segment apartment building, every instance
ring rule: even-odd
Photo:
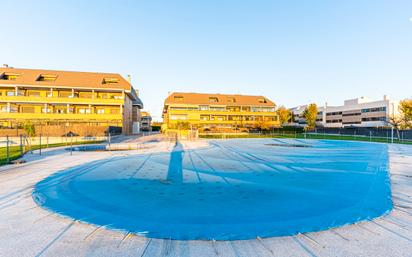
[[[133,125],[133,112],[137,114],[136,109],[141,109],[143,105],[130,83],[117,73],[103,73],[26,69],[3,67],[0,70],[0,125],[10,127],[25,123],[70,124],[93,124],[97,126],[113,126],[122,127],[123,134],[131,134]]]
[[[244,128],[252,128],[259,124],[264,124],[268,127],[279,127],[279,120],[275,110],[275,103],[263,96],[238,95],[218,94],[184,93],[175,93],[169,95],[165,100],[163,114],[164,123],[163,128],[177,128],[178,124],[186,123],[195,128],[206,129],[225,128],[229,129]]]
[[[141,131],[149,132],[152,131],[151,123],[152,119],[150,113],[143,111],[141,114]]]
[[[395,116],[399,114],[398,108],[399,102],[388,98],[387,96],[384,96],[382,100],[374,101],[364,97],[353,99],[345,100],[343,106],[330,106],[326,105],[318,107],[317,124],[318,126],[329,127],[376,127],[383,127],[387,126],[391,116]],[[303,105],[291,109],[294,117],[294,125],[303,126],[307,123],[306,122],[303,116],[303,112],[307,106]]]

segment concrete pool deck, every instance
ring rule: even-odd
[[[89,162],[117,156],[164,151],[171,151],[174,145],[171,141],[153,142],[152,147],[135,151],[97,152],[73,152],[73,155],[63,149],[51,149],[44,151],[42,156],[28,154],[24,158],[28,160],[26,164],[0,167],[0,256],[183,256],[345,256],[409,256],[412,251],[412,146],[400,145],[389,145],[390,172],[394,209],[390,214],[368,222],[362,222],[329,230],[292,236],[238,241],[187,241],[152,239],[102,228],[61,217],[57,214],[46,211],[36,205],[31,196],[32,191],[35,184],[55,172]],[[185,149],[207,146],[207,141],[183,142]]]

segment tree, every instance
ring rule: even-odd
[[[401,116],[403,120],[405,128],[412,128],[412,99],[406,99],[402,101],[401,100],[399,107],[400,113],[401,111]]]
[[[305,119],[307,124],[306,127],[307,130],[314,129],[316,125],[316,121],[318,110],[317,105],[313,103],[314,104],[311,104],[304,110],[303,115]]]
[[[388,123],[396,130],[397,134],[397,138],[400,139],[400,134],[399,129],[401,129],[403,127],[404,121],[401,115],[391,115],[389,118],[389,119]]]
[[[288,109],[283,106],[280,106],[276,111],[279,118],[280,124],[281,125],[290,121],[291,121],[292,116],[292,112]]]
[[[259,120],[255,121],[254,127],[260,131],[268,130],[270,127],[267,121],[265,121],[262,119],[263,120]]]
[[[31,137],[35,136],[36,132],[35,131],[35,126],[32,124],[29,123],[24,125],[24,129],[27,135],[27,136]]]

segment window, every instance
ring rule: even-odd
[[[346,116],[344,117],[349,116],[358,116],[362,114],[360,113],[346,113],[341,116]]]
[[[230,103],[235,103],[236,101],[237,100],[233,97],[228,97],[227,101]]]
[[[174,100],[177,101],[183,101],[184,97],[182,96],[174,96]]]
[[[362,109],[361,111],[362,113],[375,112],[384,112],[386,111],[386,107],[378,107],[376,108],[370,108]]]
[[[331,113],[327,113],[326,116],[342,115],[342,112],[329,112]]]
[[[331,120],[327,120],[326,123],[340,123],[343,121],[340,119],[335,119]]]
[[[103,79],[103,84],[117,84],[119,83],[119,79],[117,78],[109,77],[107,77]]]
[[[53,82],[57,79],[57,75],[43,74],[41,74],[37,79],[37,81],[44,81]]]
[[[240,107],[236,106],[227,106],[227,111],[234,112],[239,112],[240,111]]]
[[[7,91],[6,95],[7,93],[7,96],[15,96],[15,91]]]
[[[97,109],[97,114],[104,114],[105,113],[105,109]]]
[[[258,101],[260,103],[267,103],[267,100],[264,98],[259,98]]]
[[[209,110],[209,106],[205,105],[200,105],[199,108],[201,111],[205,111]]]
[[[42,113],[51,113],[52,110],[49,108],[42,108]]]
[[[368,118],[362,118],[362,121],[386,121],[386,117],[370,117]]]
[[[0,79],[3,80],[16,80],[20,75],[21,74],[11,73],[4,73],[0,75]]]
[[[88,108],[80,108],[79,110],[78,108],[78,113],[83,114],[90,114],[91,112],[92,111]]]
[[[248,106],[242,106],[241,110],[243,111],[250,112],[251,108]]]
[[[211,106],[210,109],[212,111],[224,111],[227,109],[225,107]]]
[[[214,103],[218,102],[218,98],[216,97],[209,97],[209,102],[213,102]]]

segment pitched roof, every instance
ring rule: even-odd
[[[239,105],[262,106],[266,106],[270,107],[275,106],[275,103],[263,96],[240,95],[220,94],[215,94],[193,93],[188,93],[174,92],[167,97],[165,101],[165,105],[176,104],[191,104],[196,105],[200,104],[211,105],[225,105],[234,106]],[[213,102],[214,99],[217,99],[217,102]]]
[[[124,90],[131,93],[132,89],[131,84],[120,75],[115,73],[80,72],[70,71],[43,70],[39,69],[24,69],[4,67],[0,67],[0,81],[0,85],[4,84],[21,85],[29,86],[50,87],[80,88],[97,89]],[[12,80],[1,79],[4,75],[18,75]],[[54,78],[51,80],[41,81],[41,76],[45,77]]]

